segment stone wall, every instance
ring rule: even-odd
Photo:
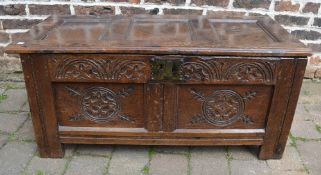
[[[268,15],[280,23],[287,30],[315,51],[315,55],[309,59],[308,69],[306,73],[306,77],[311,78],[321,78],[321,54],[317,54],[321,51],[321,15],[320,0],[0,0],[0,68],[9,68],[17,64],[17,56],[8,55],[4,54],[2,50],[7,45],[16,37],[25,32],[33,25],[38,23],[51,14],[70,15],[91,15],[112,14],[119,15],[142,14],[160,15],[167,14],[190,14],[209,15],[222,13],[234,16]]]

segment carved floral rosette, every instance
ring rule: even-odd
[[[119,113],[120,109],[120,106],[117,95],[114,92],[107,88],[101,87],[94,87],[86,89],[81,98],[81,108],[82,112],[86,118],[89,118],[90,120],[99,122],[100,121],[107,121]]]
[[[194,124],[206,122],[218,126],[224,126],[229,125],[241,119],[244,123],[249,124],[253,122],[251,118],[244,114],[245,101],[253,98],[257,93],[249,91],[245,93],[243,97],[235,91],[229,90],[218,90],[207,96],[203,95],[203,93],[193,88],[192,87],[191,92],[193,94],[194,98],[202,102],[202,110],[201,108],[202,113],[195,116],[191,118],[190,124]]]
[[[76,113],[75,115],[69,117],[69,121],[76,121],[84,119],[87,119],[94,122],[107,122],[116,118],[130,122],[134,122],[131,117],[121,114],[121,107],[120,103],[119,98],[128,96],[132,90],[132,87],[115,92],[108,88],[99,86],[90,87],[84,90],[79,90],[75,87],[65,86],[70,95],[78,97],[80,108],[80,113]]]

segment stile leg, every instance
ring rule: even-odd
[[[47,67],[47,60],[43,58],[37,59],[37,55],[30,55],[22,54],[21,59],[27,91],[31,114],[37,143],[40,157],[47,158],[60,158],[64,156],[64,151],[59,139],[57,119],[55,115],[54,103],[54,99],[49,75]]]
[[[292,70],[288,70],[284,69],[283,72],[289,72],[288,77],[284,82],[292,83],[279,89],[287,90],[284,92],[277,90],[277,92],[283,92],[279,95],[289,94],[287,98],[282,98],[287,100],[283,102],[279,103],[274,103],[279,105],[273,109],[272,114],[275,114],[270,116],[271,120],[268,122],[266,130],[267,134],[263,144],[260,148],[259,154],[258,158],[263,160],[270,159],[281,159],[285,149],[292,122],[294,117],[296,107],[298,100],[301,87],[307,62],[306,58],[301,59],[297,58],[292,64],[294,65]],[[281,112],[275,112],[279,110]],[[283,115],[278,116],[282,113]],[[286,85],[286,83],[282,84]],[[283,120],[276,120],[281,119]],[[281,127],[274,127],[279,126]]]

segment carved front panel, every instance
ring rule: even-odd
[[[272,88],[267,86],[249,86],[245,87],[229,86],[194,85],[181,85],[178,89],[178,99],[177,128],[188,128],[192,129],[211,128],[233,128],[237,129],[254,128],[264,128],[267,113],[270,102],[270,96],[272,93]]]
[[[172,128],[192,128],[196,129],[209,128],[264,128],[272,91],[276,78],[277,64],[280,59],[272,58],[257,59],[251,58],[224,57],[180,56],[158,56],[157,60],[164,61],[163,72],[159,70],[165,78],[155,79],[153,74],[156,70],[151,70],[152,61],[156,56],[100,55],[90,54],[86,55],[57,55],[57,59],[50,59],[49,64],[52,79],[55,86],[57,112],[60,124],[68,126],[88,126],[111,127],[142,127],[152,117],[144,113],[149,107],[144,101],[144,87],[149,83],[173,83],[177,88],[177,98],[170,97],[175,107],[176,114],[170,114],[176,119],[171,119],[176,126]],[[161,126],[163,122],[168,122],[161,120],[155,124]],[[159,103],[166,103],[160,95]],[[178,59],[180,64],[171,64],[177,61]],[[164,109],[157,109],[167,114]],[[163,93],[163,89],[159,89],[161,94]],[[169,76],[175,74],[175,78]],[[162,108],[162,104],[157,107]],[[159,116],[165,118],[169,116]]]
[[[143,111],[144,107],[143,96],[143,85],[125,84],[81,84],[77,83],[67,84],[55,83],[55,94],[57,102],[56,105],[59,122],[60,125],[69,126],[82,126],[117,127],[125,128],[128,127],[143,127],[144,125]]]
[[[124,82],[146,82],[150,75],[150,68],[147,59],[143,57],[126,56],[100,55],[86,55],[76,56],[70,55],[68,56],[57,56],[54,58],[50,59],[49,65],[51,69],[51,76],[53,80],[58,81],[93,81]]]

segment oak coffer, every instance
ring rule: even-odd
[[[259,159],[281,158],[292,122],[307,61],[306,57],[310,55],[310,50],[293,38],[281,27],[268,17],[249,17],[243,18],[220,16],[138,16],[129,17],[121,16],[52,16],[34,27],[26,34],[7,47],[7,53],[20,53],[36,138],[41,157],[60,157],[64,156],[62,144],[125,144],[148,145],[260,145]]]

